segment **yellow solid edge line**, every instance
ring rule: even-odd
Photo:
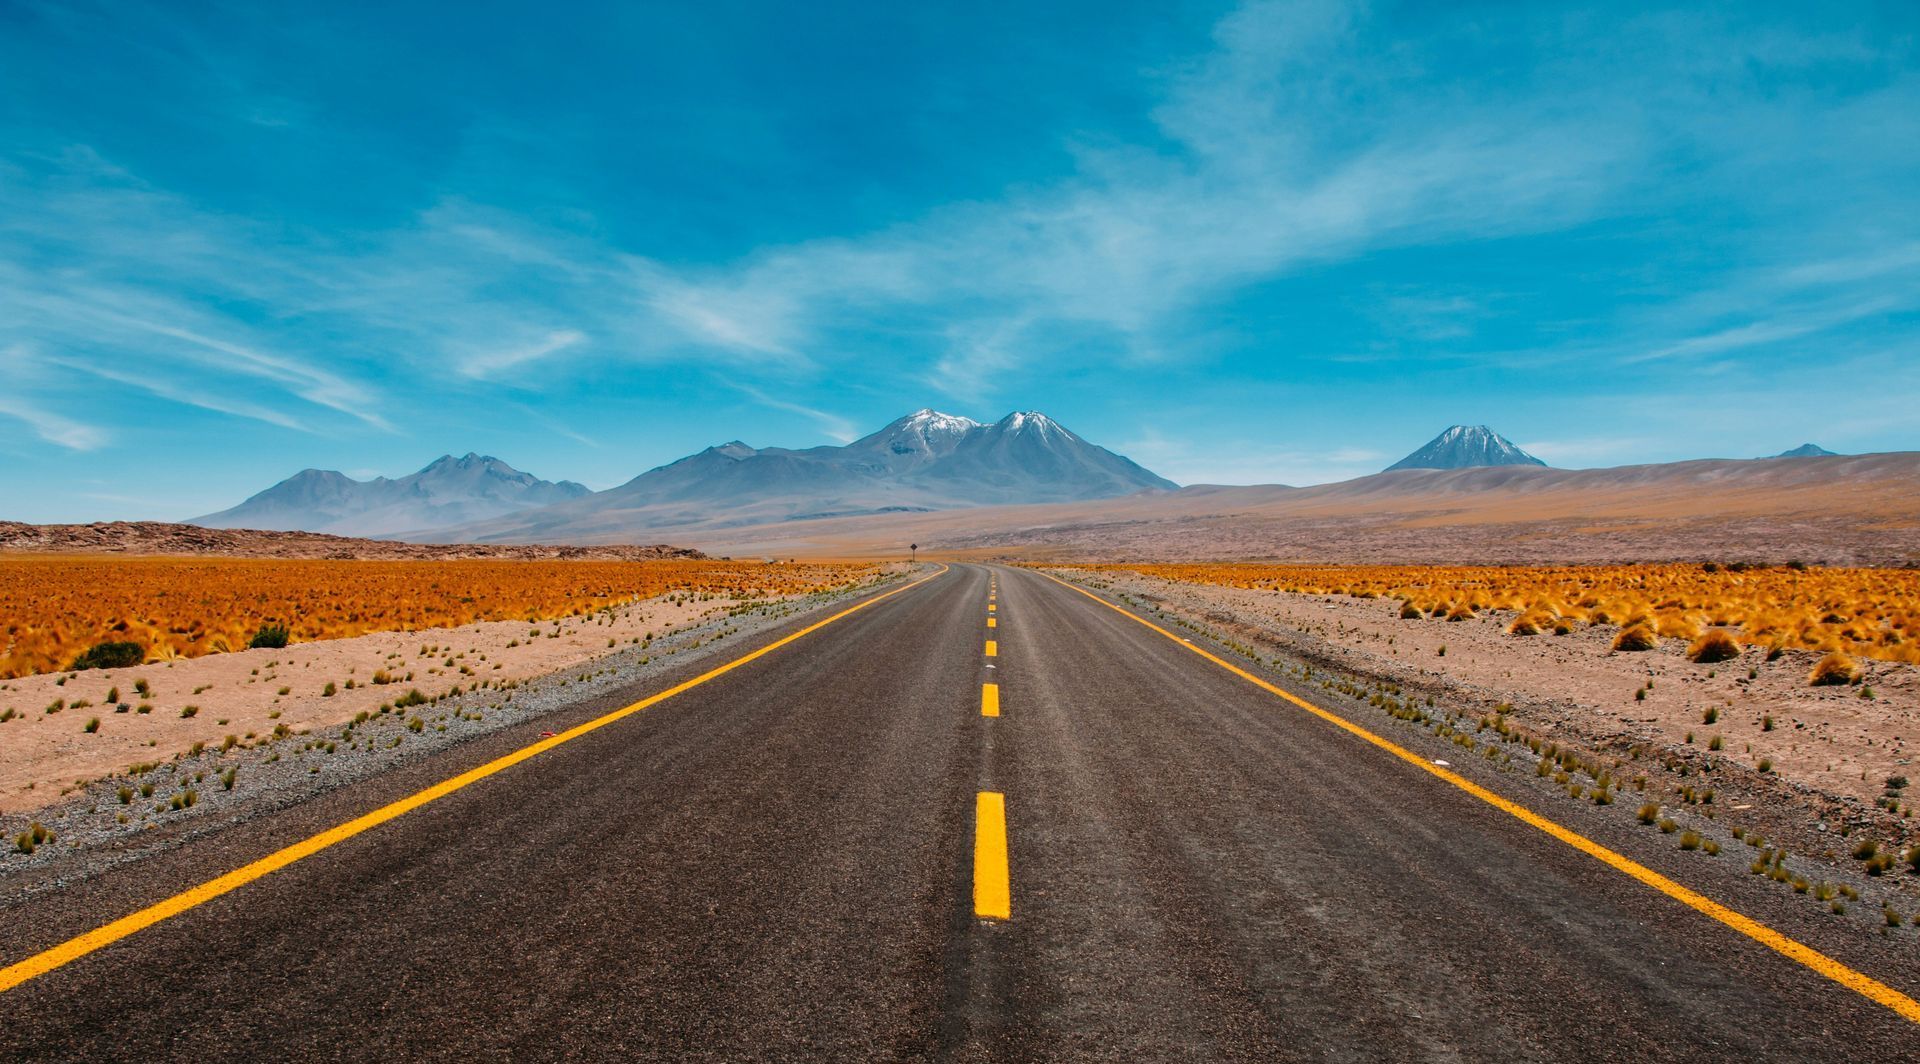
[[[662,692],[539,741],[308,838],[188,890],[0,969],[0,992],[4,992],[142,930],[191,909],[558,746],[648,708],[727,673],[841,619],[949,571],[945,565],[941,571],[862,602]]]
[[[1314,705],[1099,596],[1048,574],[1039,574],[1106,606],[1290,703],[1406,761],[1679,902],[1739,932],[1819,974],[1895,1011],[1909,1021],[1920,1023],[1920,1001],[1654,871],[1613,850],[1485,788],[1338,715]]]
[[[993,640],[987,640],[985,644],[985,656],[992,657],[997,656],[997,642]]]
[[[994,683],[985,683],[982,688],[981,714],[986,717],[996,717],[1000,716],[999,699],[999,686]]]
[[[1004,794],[995,792],[979,792],[976,804],[976,829],[974,863],[974,908],[977,918],[1010,919],[1011,911]]]

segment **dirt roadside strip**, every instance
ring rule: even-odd
[[[62,724],[55,744],[13,744],[0,751],[0,779],[13,780],[0,821],[0,909],[45,887],[99,871],[373,776],[456,745],[700,660],[759,633],[911,576],[903,567],[841,590],[749,602],[678,603],[648,599],[619,614],[541,623],[536,639],[525,622],[490,622],[451,629],[390,633],[205,657],[131,670],[117,682],[131,691],[131,673],[152,674],[156,703],[172,693],[205,706],[182,720],[177,698],[164,699],[172,712],[106,716],[110,727],[150,724],[135,747],[102,753],[77,741],[102,737],[79,732],[81,717],[102,712],[97,707],[39,716],[32,724],[50,731]],[[372,686],[366,680],[396,650],[411,658],[419,648],[432,648],[412,680]],[[314,676],[359,676],[359,685],[322,697]],[[484,688],[456,669],[469,662],[495,680]],[[18,842],[39,826],[48,837],[29,851]],[[302,682],[305,697],[275,695],[289,682]],[[395,706],[416,690],[434,692],[416,705]],[[231,745],[210,735],[247,735]],[[188,692],[201,682],[215,687],[197,696]],[[51,675],[9,683],[52,683]],[[30,722],[16,719],[0,727],[24,729]],[[89,676],[91,687],[115,681]],[[30,786],[41,778],[66,783]]]

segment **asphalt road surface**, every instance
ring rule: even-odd
[[[0,1058],[91,1060],[888,1060],[1374,1060],[1920,1059],[1920,1024],[1202,658],[1176,641],[1035,572],[958,565],[647,709],[590,732],[0,993]],[[556,731],[620,707],[609,701],[477,741],[377,779],[6,909],[0,963],[11,963]],[[984,793],[1004,807],[1005,835],[983,829]],[[1911,993],[1914,968],[1867,973]],[[977,916],[1003,886],[1006,918]]]

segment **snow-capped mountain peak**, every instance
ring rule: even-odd
[[[900,424],[913,429],[924,435],[937,433],[959,435],[980,427],[980,423],[966,417],[947,414],[928,408],[923,408],[905,418]]]
[[[1545,462],[1531,455],[1486,426],[1455,425],[1449,428],[1424,446],[1388,468],[1388,472],[1407,469],[1458,469],[1489,466],[1520,465],[1545,466]]]
[[[855,450],[894,456],[885,460],[925,460],[946,454],[982,426],[971,419],[924,408],[914,413],[898,419],[876,432],[851,445]]]
[[[995,427],[1009,434],[1018,434],[1024,432],[1036,433],[1041,439],[1064,438],[1075,438],[1072,433],[1043,413],[1035,411],[1018,411],[1008,415]]]

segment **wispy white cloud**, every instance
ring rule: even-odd
[[[1001,200],[949,205],[914,221],[861,236],[769,249],[718,275],[651,279],[678,306],[752,307],[759,316],[748,340],[719,336],[770,351],[804,349],[820,334],[879,320],[918,329],[941,350],[930,377],[945,391],[971,396],[1016,355],[1056,359],[1073,339],[1096,357],[1137,363],[1161,358],[1186,314],[1239,285],[1367,251],[1444,240],[1479,239],[1556,227],[1585,217],[1637,166],[1639,148],[1630,125],[1606,112],[1562,116],[1521,105],[1492,104],[1466,110],[1361,108],[1357,116],[1343,92],[1373,74],[1347,4],[1259,4],[1246,5],[1219,26],[1216,51],[1171,74],[1154,121],[1179,151],[1126,145],[1079,149],[1079,172],[1051,185],[1013,189]],[[937,305],[938,321],[920,322]]]
[[[587,335],[575,329],[559,329],[548,332],[534,341],[509,347],[474,353],[460,362],[459,371],[465,376],[477,379],[486,379],[543,359],[587,341]]]
[[[241,400],[228,399],[220,394],[181,385],[171,373],[149,371],[144,373],[122,369],[103,363],[54,355],[41,355],[40,361],[65,368],[75,374],[113,382],[177,403],[301,431],[312,431],[306,424],[278,410]]]
[[[858,438],[861,434],[852,422],[845,418],[817,408],[777,398],[756,387],[737,381],[725,381],[727,385],[766,407],[797,414],[813,420],[827,437],[843,444]]]
[[[1764,318],[1690,337],[1647,351],[1626,356],[1623,360],[1628,363],[1668,359],[1688,359],[1719,355],[1751,348],[1772,345],[1826,331],[1895,309],[1908,301],[1884,297],[1860,301],[1850,301],[1840,306],[1779,308]]]
[[[41,439],[72,451],[93,451],[105,445],[109,438],[106,432],[96,426],[79,422],[17,396],[0,395],[0,414],[23,423]]]

